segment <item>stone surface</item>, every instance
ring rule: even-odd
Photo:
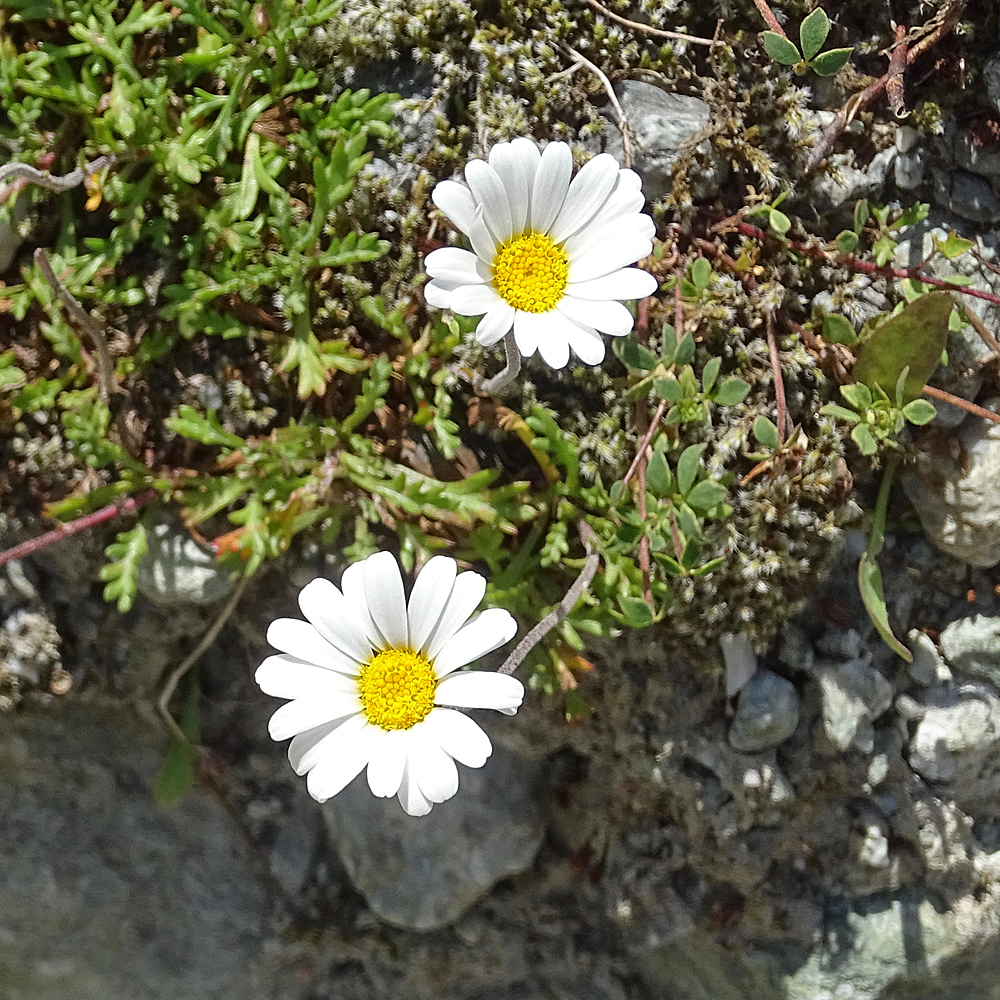
[[[740,693],[735,717],[729,731],[728,740],[735,749],[746,752],[757,752],[777,746],[793,734],[799,720],[799,697],[794,685],[787,679],[766,670],[758,672],[746,685]]]
[[[1000,497],[1000,425],[984,420],[964,422],[958,429],[953,440],[922,456],[919,462],[902,475],[901,481],[930,541],[941,551],[977,567],[991,567],[1000,562]]]
[[[862,198],[876,196],[884,187],[889,170],[897,155],[896,147],[892,146],[876,154],[863,169],[851,165],[853,154],[834,153],[827,159],[835,169],[826,171],[814,177],[809,188],[809,206],[820,214],[832,211],[849,202],[853,203]]]
[[[148,532],[148,550],[139,566],[137,584],[139,592],[154,603],[164,605],[190,604],[205,605],[214,603],[228,594],[233,586],[229,573],[220,567],[211,551],[198,544],[182,526],[171,519],[159,521]]]
[[[0,627],[0,674],[7,673],[31,685],[38,685],[60,661],[59,642],[59,633],[49,617],[39,611],[21,608],[9,615]]]
[[[651,201],[664,197],[671,189],[673,168],[688,142],[708,124],[711,112],[708,104],[699,98],[674,94],[648,83],[627,79],[614,88],[629,126],[632,166],[642,178],[644,195]],[[605,149],[623,163],[624,151],[616,112],[609,107],[604,110],[605,126]],[[722,170],[699,171],[699,177],[692,177],[692,192],[696,198],[710,197],[717,189]],[[708,143],[698,146],[699,155],[709,155]],[[598,143],[591,141],[594,151],[598,151]]]
[[[225,809],[213,798],[198,790],[169,812],[155,806],[151,790],[163,756],[165,740],[155,722],[141,720],[131,710],[73,702],[58,710],[4,718],[0,733],[0,891],[0,996],[7,1000],[172,1000],[183,997],[225,1000],[269,996],[261,949],[269,930],[269,899],[252,853]]]
[[[893,686],[882,674],[863,659],[858,658],[838,665],[825,664],[817,667],[815,672],[820,687],[822,702],[822,724],[825,735],[839,752],[853,745],[865,752],[871,752],[874,746],[874,733],[872,723],[891,706],[894,692]]]
[[[950,665],[957,670],[990,680],[1000,686],[1000,618],[981,615],[974,615],[951,623],[942,631],[940,639],[942,650]]]
[[[944,663],[934,643],[927,634],[917,629],[912,629],[908,635],[908,647],[913,655],[913,660],[907,667],[908,672],[915,682],[924,686],[931,686],[941,679],[941,674]]]
[[[380,919],[399,926],[422,930],[444,926],[456,920],[498,881],[531,866],[545,831],[542,780],[537,766],[498,746],[482,769],[460,768],[460,791],[453,799],[435,806],[428,816],[417,818],[406,815],[396,800],[374,798],[363,775],[323,807],[331,837],[354,884]]]
[[[933,171],[933,192],[935,200],[941,207],[975,223],[984,224],[1000,221],[1000,199],[989,182],[978,175],[957,169],[948,172]]]

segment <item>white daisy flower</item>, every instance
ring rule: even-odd
[[[494,146],[487,160],[473,160],[464,168],[468,187],[452,180],[437,183],[431,199],[471,241],[474,253],[453,246],[434,250],[424,264],[430,279],[424,290],[427,303],[468,317],[483,314],[475,336],[484,347],[497,343],[512,329],[518,350],[527,358],[537,350],[548,365],[560,369],[568,363],[570,347],[586,364],[599,365],[606,353],[601,333],[623,337],[633,328],[633,318],[621,300],[645,298],[657,289],[655,277],[630,265],[652,253],[653,220],[641,211],[644,205],[640,176],[630,169],[620,169],[611,154],[595,155],[571,181],[573,161],[569,145],[551,141],[542,153],[530,139],[520,138]]]
[[[268,627],[268,642],[283,652],[267,658],[255,673],[257,683],[266,694],[291,700],[272,715],[268,731],[274,740],[292,739],[287,754],[296,774],[307,774],[307,791],[321,803],[339,792],[367,767],[368,786],[377,797],[397,796],[406,813],[421,817],[458,790],[457,762],[481,768],[493,750],[488,736],[461,708],[490,708],[513,716],[523,699],[524,687],[516,678],[494,672],[458,670],[512,639],[517,623],[506,610],[488,609],[469,619],[485,594],[486,580],[474,571],[458,574],[455,560],[438,555],[429,560],[418,576],[407,604],[399,568],[392,554],[383,551],[347,568],[340,589],[326,579],[313,580],[299,593],[299,605],[307,621],[280,618]]]

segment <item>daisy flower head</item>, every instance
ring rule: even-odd
[[[408,814],[421,817],[456,793],[459,781],[456,761],[470,767],[481,768],[492,752],[491,740],[461,708],[490,708],[513,716],[524,697],[523,685],[516,678],[495,672],[459,669],[509,641],[517,630],[513,617],[503,609],[487,609],[472,618],[485,593],[486,579],[474,572],[457,573],[455,560],[436,555],[421,569],[407,602],[399,569],[392,554],[381,551],[347,568],[339,588],[325,578],[312,581],[299,593],[299,606],[306,620],[278,619],[268,628],[267,641],[282,652],[265,659],[254,676],[263,693],[290,700],[270,718],[269,733],[274,740],[292,739],[287,753],[295,773],[307,776],[307,791],[321,803],[338,793],[366,768],[369,787],[375,796],[396,797]]]
[[[568,363],[570,347],[586,364],[599,365],[606,353],[601,333],[623,337],[633,328],[633,317],[622,301],[647,297],[657,289],[655,277],[630,265],[652,253],[653,220],[641,210],[645,204],[639,176],[604,152],[594,157],[574,176],[571,148],[564,142],[550,142],[542,151],[527,137],[493,146],[488,159],[471,160],[464,169],[467,186],[449,179],[436,184],[431,200],[469,240],[474,252],[455,247],[439,248],[428,255],[424,264],[430,279],[424,289],[427,303],[466,316],[483,315],[475,333],[478,342],[487,347],[500,341],[512,328],[519,353],[528,358],[537,350],[549,366],[562,369]]]

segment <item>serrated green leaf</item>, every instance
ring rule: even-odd
[[[753,426],[753,433],[756,440],[764,447],[771,451],[777,451],[780,445],[779,433],[776,425],[768,418],[761,416],[756,419]]]
[[[741,379],[733,377],[723,381],[713,395],[712,399],[716,404],[728,406],[736,405],[744,400],[750,391],[750,386]]]
[[[676,475],[679,493],[685,497],[691,489],[696,479],[702,453],[706,446],[702,444],[695,444],[684,449],[676,465]]]
[[[221,446],[236,449],[244,447],[246,443],[242,438],[225,430],[219,422],[213,410],[203,417],[189,405],[180,405],[177,417],[167,418],[164,422],[167,427],[183,437],[208,445]]]
[[[131,610],[137,587],[137,576],[139,565],[148,548],[147,534],[144,524],[140,521],[132,528],[117,535],[117,540],[106,548],[105,555],[108,561],[100,570],[100,579],[106,583],[103,593],[104,599],[109,602],[115,602],[120,613],[124,614]]]
[[[827,50],[811,60],[810,66],[817,75],[824,77],[831,77],[837,74],[849,60],[853,52],[853,47]]]
[[[800,41],[803,59],[810,60],[820,51],[828,36],[830,29],[830,21],[824,10],[818,7],[804,19],[800,26]]]
[[[826,340],[847,346],[852,346],[858,342],[858,335],[853,325],[845,316],[838,314],[829,314],[824,318],[823,335]]]
[[[763,47],[769,56],[777,62],[783,65],[794,65],[801,60],[801,56],[796,46],[787,38],[775,32],[766,31],[761,34]]]
[[[947,341],[949,320],[954,304],[947,292],[934,292],[921,296],[905,307],[899,314],[877,327],[862,347],[851,376],[871,388],[878,384],[890,397],[894,392],[898,378],[904,368],[909,368],[904,390],[904,401],[917,398],[938,365]]]
[[[974,245],[972,241],[959,237],[955,231],[951,230],[945,240],[935,240],[936,249],[943,254],[948,260],[960,256],[970,250]]]

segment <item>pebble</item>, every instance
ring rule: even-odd
[[[995,694],[983,685],[966,684],[956,692],[942,691],[937,693],[934,704],[927,704],[909,745],[909,762],[911,767],[929,781],[971,783],[977,781],[984,767],[994,752],[1000,732],[1000,703]]]
[[[891,706],[894,693],[893,685],[865,660],[859,658],[835,665],[825,664],[816,670],[822,701],[822,723],[824,731],[831,744],[839,751],[844,751],[853,745],[867,754],[874,749],[874,731],[872,723]]]
[[[936,202],[942,207],[976,223],[987,224],[1000,220],[1000,200],[989,181],[977,175],[958,169],[947,172],[933,170],[933,192]]]
[[[758,752],[778,746],[794,733],[799,721],[800,699],[795,686],[785,678],[766,670],[760,670],[746,685],[740,693],[735,717],[730,728],[728,737],[731,747],[744,752]]]
[[[942,659],[934,643],[927,634],[917,629],[911,629],[907,636],[910,650],[913,655],[913,662],[907,665],[907,672],[916,683],[926,687],[932,686],[942,680],[942,670],[946,668]]]
[[[952,667],[962,672],[986,679],[1000,687],[1000,618],[978,614],[952,622],[944,629],[940,638],[942,651]]]
[[[212,552],[195,541],[181,525],[171,518],[159,521],[148,532],[148,550],[140,564],[137,576],[137,586],[140,593],[149,600],[159,605],[193,604],[200,605],[213,604],[231,592],[233,584],[229,573],[219,566]]]

